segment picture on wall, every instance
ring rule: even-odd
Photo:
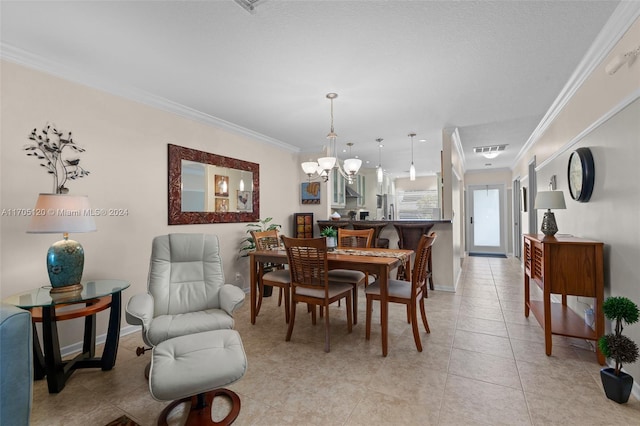
[[[228,198],[215,198],[215,212],[228,212],[229,210],[229,202]]]
[[[225,175],[215,175],[215,182],[214,180],[215,188],[215,196],[229,197],[228,189],[229,185],[229,177]]]
[[[306,205],[313,204],[320,204],[321,187],[320,182],[306,182],[301,184],[301,203]]]
[[[251,212],[253,208],[252,191],[243,191],[237,190],[237,210],[244,212]]]
[[[527,189],[526,187],[522,187],[521,189],[522,195],[522,210],[523,212],[527,212]]]

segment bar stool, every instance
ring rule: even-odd
[[[407,249],[415,251],[417,250],[420,239],[422,235],[428,234],[430,230],[434,225],[433,223],[416,223],[418,222],[401,223],[395,222],[394,225],[399,236],[398,247],[401,249]],[[402,265],[398,267],[397,274],[397,280],[406,280],[405,269]],[[430,289],[433,289],[433,278],[428,279],[430,283],[429,285]],[[431,263],[429,260],[429,268],[431,271]]]
[[[352,225],[353,229],[355,230],[374,229],[373,240],[373,247],[382,248],[388,248],[389,244],[389,240],[385,238],[379,238],[382,229],[388,225],[387,223],[373,223],[366,221],[362,221],[360,222],[353,222]]]

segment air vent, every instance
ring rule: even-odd
[[[502,145],[496,145],[476,147],[473,148],[474,152],[483,156],[488,159],[492,159],[497,157],[502,151],[504,151],[507,145],[506,144]]]
[[[255,13],[255,8],[261,4],[267,1],[268,0],[234,0],[235,2],[248,12],[252,14]]]
[[[505,150],[505,149],[507,145],[505,144],[503,145],[496,145],[488,146],[474,147],[473,149],[475,154],[476,153],[480,154],[489,153],[498,153]]]

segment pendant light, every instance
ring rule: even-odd
[[[375,140],[378,144],[379,152],[379,163],[376,170],[377,181],[378,183],[382,183],[384,178],[383,171],[381,164],[381,149],[383,145],[382,144],[383,138],[379,138]]]
[[[410,136],[411,140],[411,165],[409,171],[410,177],[410,181],[415,181],[416,175],[416,173],[413,158],[414,160],[413,149],[413,139],[416,135],[415,133],[411,133],[407,136]]]
[[[355,158],[349,158],[344,161],[343,167],[349,181],[349,183],[353,183],[353,178],[357,173],[362,164],[362,160]],[[351,148],[354,144],[350,142],[346,144],[349,146],[349,157],[351,157]]]

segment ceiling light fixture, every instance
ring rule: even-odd
[[[496,145],[476,147],[473,148],[474,152],[483,156],[488,159],[493,159],[497,157],[502,151],[504,151],[507,145],[506,144],[502,145]]]
[[[382,144],[383,138],[379,138],[375,140],[378,144],[379,152],[379,163],[376,169],[377,182],[382,184],[384,178],[383,171],[381,164],[381,149],[383,145]]]
[[[411,165],[409,171],[410,177],[410,181],[415,181],[416,176],[416,172],[414,164],[413,145],[413,139],[416,135],[415,133],[411,133],[408,135],[411,139]]]
[[[327,156],[318,158],[317,162],[305,162],[300,165],[311,181],[314,173],[316,173],[326,182],[328,181],[330,172],[334,168],[347,179],[349,183],[353,183],[353,178],[359,170],[363,160],[356,158],[349,158],[344,161],[344,172],[336,156],[336,141],[337,135],[334,128],[333,100],[339,96],[335,93],[329,93],[325,96],[330,100],[331,106],[330,113],[331,118],[330,123],[330,131],[327,136],[329,140],[327,151]],[[349,155],[351,155],[350,149],[353,143],[346,143],[349,147]]]

